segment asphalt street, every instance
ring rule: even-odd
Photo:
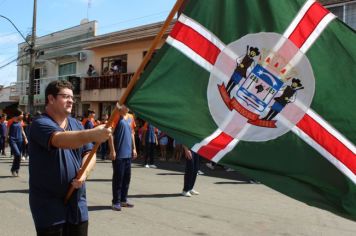
[[[202,193],[198,196],[184,197],[180,195],[183,184],[183,175],[184,163],[169,162],[161,161],[157,162],[157,169],[143,167],[139,159],[132,165],[132,178],[129,193],[130,202],[134,203],[135,207],[131,209],[125,208],[120,212],[111,210],[111,179],[112,173],[111,162],[98,160],[95,170],[87,182],[87,194],[89,210],[89,235],[133,235],[138,236],[167,235],[171,236],[194,235],[202,236],[215,235],[324,235],[356,235],[356,222],[345,219],[323,210],[308,206],[283,195],[261,184],[250,184],[236,172],[226,172],[222,167],[210,171],[203,162],[201,170],[206,174],[198,176],[195,189]],[[23,161],[19,177],[12,177],[10,171],[12,159],[0,157],[0,235],[8,236],[27,235],[35,235],[34,226],[28,204],[28,161]]]

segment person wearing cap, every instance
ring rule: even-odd
[[[256,47],[251,47],[247,46],[247,50],[246,54],[241,61],[240,63],[238,58],[237,63],[237,64],[235,69],[226,87],[226,89],[229,95],[233,89],[242,79],[247,77],[247,73],[248,69],[252,66],[254,62],[253,58],[259,55],[260,53],[258,48]]]
[[[285,106],[289,103],[294,102],[297,90],[304,89],[302,85],[300,80],[296,78],[293,78],[292,81],[291,85],[285,86],[283,92],[280,97],[275,97],[274,99],[275,101],[267,115],[263,118],[261,119],[264,120],[272,120],[276,115],[282,111]]]

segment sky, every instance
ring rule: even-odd
[[[37,0],[37,27],[36,35],[41,36],[78,25],[82,19],[96,20],[98,23],[97,34],[99,35],[146,24],[153,23],[165,20],[176,1],[174,0],[67,0]],[[4,18],[0,17],[0,85],[8,86],[12,82],[16,82],[17,72],[17,68],[16,61],[6,66],[5,65],[17,58],[17,54],[18,44],[24,41],[20,34],[16,30],[12,24]],[[10,19],[24,36],[31,35],[33,11],[33,0],[0,0],[0,15],[4,16]]]

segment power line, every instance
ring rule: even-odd
[[[22,55],[9,62],[4,65],[0,66],[0,70],[11,64],[16,61],[22,58],[23,57],[27,56],[30,54],[26,54]]]

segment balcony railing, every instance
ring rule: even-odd
[[[122,88],[126,88],[131,78],[133,77],[134,73],[119,73],[121,74],[108,75],[98,76],[86,77],[84,78],[85,82],[85,85],[84,89],[86,90],[101,89]]]

